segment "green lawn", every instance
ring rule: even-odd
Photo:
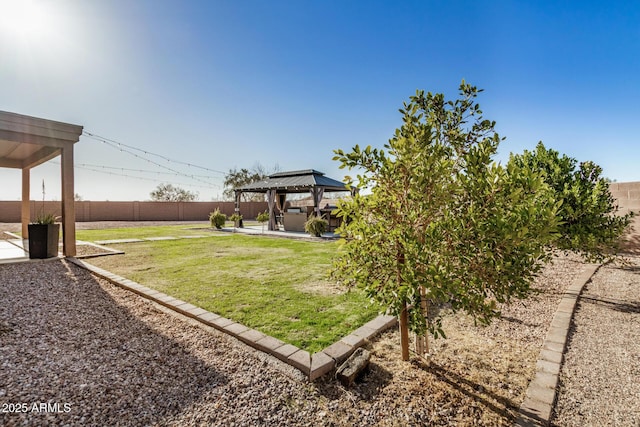
[[[91,259],[93,264],[243,324],[312,352],[318,351],[375,317],[379,309],[370,305],[360,291],[340,289],[327,278],[333,258],[339,249],[338,242],[315,242],[214,232],[215,236],[203,238],[113,245],[127,254]],[[179,227],[146,227],[134,229],[95,230],[79,231],[78,238],[84,240],[100,240],[143,236],[186,235],[177,231]],[[196,230],[193,234],[211,234]]]
[[[135,238],[164,237],[169,236],[177,237],[199,235],[206,235],[210,234],[210,229],[202,229],[211,227],[208,221],[201,224],[175,225],[112,228],[102,229],[76,230],[76,239],[93,242],[101,240],[109,240]],[[245,225],[259,225],[259,223],[254,221],[245,221]],[[225,226],[229,228],[233,227],[233,222],[227,221]]]
[[[76,230],[76,238],[79,240],[90,241],[124,239],[131,238],[143,238],[172,236],[177,237],[195,235],[207,235],[211,232],[197,228],[210,227],[208,222],[204,222],[200,225],[181,225],[159,226],[137,227],[127,227],[102,229]]]

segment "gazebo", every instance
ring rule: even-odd
[[[30,170],[35,167],[61,155],[61,195],[63,243],[63,252],[65,256],[75,256],[76,250],[74,191],[74,144],[78,141],[83,129],[82,126],[53,121],[4,111],[0,111],[0,167],[16,168],[22,170],[22,197],[21,212],[22,234],[24,239],[28,238],[28,225],[31,219],[30,204]]]
[[[320,216],[320,203],[325,191],[330,192],[350,192],[351,190],[342,182],[325,176],[325,174],[316,170],[311,169],[285,172],[281,172],[270,175],[265,179],[261,180],[239,187],[235,189],[235,212],[240,214],[240,199],[242,194],[247,192],[256,193],[265,193],[269,210],[269,215],[268,230],[276,230],[275,208],[277,204],[280,210],[284,209],[287,194],[292,193],[303,193],[310,192],[314,203],[314,211],[317,216]]]

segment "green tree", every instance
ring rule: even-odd
[[[198,193],[189,191],[179,187],[171,184],[159,184],[155,190],[150,193],[151,199],[154,201],[194,201],[198,199]]]
[[[558,238],[555,243],[559,249],[574,251],[580,253],[589,260],[601,262],[614,256],[617,252],[620,238],[630,224],[632,214],[621,216],[614,215],[617,209],[609,189],[609,181],[601,176],[602,168],[593,162],[589,161],[578,163],[576,159],[569,157],[554,150],[546,148],[540,141],[534,151],[525,151],[519,155],[511,155],[509,164],[542,173],[544,180],[554,191],[556,200],[562,203],[559,212],[561,221]]]
[[[279,167],[276,163],[271,172],[268,170],[258,162],[250,169],[243,168],[239,170],[236,168],[230,169],[228,173],[225,176],[223,196],[229,199],[234,199],[234,189],[266,178],[272,173],[279,171]],[[252,195],[242,194],[246,201],[264,201],[264,194],[254,194]]]
[[[494,129],[496,123],[482,118],[482,112],[475,100],[479,91],[463,81],[460,87],[460,99],[447,102],[443,95],[418,91],[400,111],[403,116],[403,125],[382,149],[354,147],[351,152],[334,150],[342,168],[357,168],[360,173],[355,180],[347,176],[349,184],[368,190],[338,204],[338,213],[344,220],[338,232],[344,237],[344,247],[334,269],[334,277],[350,285],[362,287],[368,295],[400,318],[403,360],[409,359],[408,331],[444,336],[438,308],[445,304],[455,311],[464,310],[484,324],[500,314],[496,304],[527,296],[534,277],[549,256],[548,246],[557,225],[557,208],[550,189],[531,169],[512,164],[505,168],[492,161],[501,139]]]
[[[262,227],[262,233],[264,233],[264,225],[268,220],[269,222],[269,215],[268,211],[264,211],[264,212],[259,213],[256,218],[257,221],[261,223]]]

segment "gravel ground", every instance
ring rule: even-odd
[[[414,425],[512,425],[534,371],[538,353],[561,292],[583,266],[575,259],[562,257],[544,271],[537,283],[541,292],[531,299],[504,309],[504,318],[488,327],[474,327],[472,320],[460,315],[449,316],[444,323],[449,339],[432,341],[432,358],[428,361],[415,357],[408,363],[400,361],[399,338],[396,331],[386,333],[368,347],[373,353],[369,373],[349,390],[328,376],[310,385],[297,371],[214,330],[194,324],[63,261],[0,265],[0,405],[0,409],[16,409],[15,404],[26,404],[29,413],[0,413],[0,425],[315,425],[338,426],[365,425],[395,426]],[[48,403],[62,413],[31,412],[34,403]]]
[[[30,412],[34,403],[59,404],[60,413],[0,413],[0,425],[36,425],[59,424],[84,425],[177,425],[199,423],[222,425],[295,425],[314,418],[316,401],[304,399],[308,385],[280,365],[221,334],[207,331],[164,313],[150,302],[93,277],[86,272],[62,261],[39,263],[37,273],[32,264],[0,265],[0,281],[2,287],[0,343],[1,347],[0,403],[5,404],[27,403]],[[71,406],[65,414],[65,403]]]
[[[629,266],[611,265],[603,266],[586,286],[581,296],[572,324],[568,346],[561,372],[559,392],[553,424],[559,426],[640,426],[640,256],[628,257]]]
[[[365,425],[395,426],[414,425],[512,425],[534,371],[536,360],[563,290],[584,267],[576,257],[560,256],[535,281],[539,292],[530,299],[502,308],[503,318],[486,327],[476,327],[470,318],[459,314],[446,317],[444,326],[449,339],[431,341],[432,357],[427,361],[414,356],[409,364],[399,360],[399,337],[396,331],[387,332],[367,347],[373,352],[369,372],[349,390],[330,377],[308,384],[299,372],[216,331],[193,322],[108,283],[64,261],[0,265],[0,412],[0,425],[315,425],[338,426]],[[554,426],[606,425],[640,425],[640,310],[639,293],[640,257],[635,257],[629,267],[605,266],[598,272],[580,300],[563,369]],[[78,229],[169,224],[165,222],[133,223],[78,223]],[[20,231],[20,225],[0,223],[0,231]],[[29,413],[14,413],[25,408],[14,404],[25,404]],[[49,403],[48,412],[42,407],[33,404]]]

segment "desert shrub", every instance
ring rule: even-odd
[[[235,229],[235,227],[242,226],[242,223],[243,217],[241,214],[235,213],[229,217],[229,220],[233,221],[234,231]]]
[[[259,213],[256,218],[257,221],[261,223],[267,222],[269,219],[269,213],[266,211]]]
[[[225,224],[227,217],[226,215],[220,212],[219,208],[215,208],[217,209],[215,211],[210,213],[209,218],[211,225],[218,229],[221,229],[224,224]]]
[[[311,235],[316,237],[320,237],[324,233],[326,232],[328,225],[327,221],[319,217],[314,215],[307,220],[305,224],[305,231]]]

